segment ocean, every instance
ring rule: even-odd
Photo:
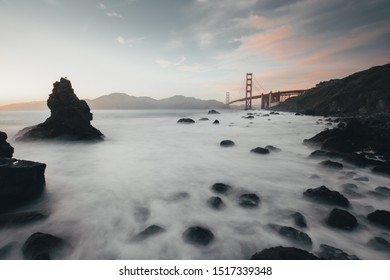
[[[8,140],[15,149],[14,158],[46,163],[46,189],[41,198],[19,211],[39,210],[49,215],[47,219],[23,226],[0,228],[0,248],[11,246],[7,259],[22,259],[21,248],[26,239],[35,232],[44,232],[64,238],[73,246],[66,259],[130,259],[179,259],[248,259],[255,253],[267,248],[277,246],[297,246],[293,242],[279,235],[268,225],[275,224],[294,227],[305,232],[312,238],[313,245],[309,252],[318,252],[320,244],[327,244],[363,259],[390,259],[390,253],[375,250],[366,244],[372,237],[385,235],[384,230],[371,225],[366,218],[367,214],[376,209],[388,210],[388,199],[383,199],[367,194],[379,186],[389,186],[388,178],[373,174],[366,168],[359,168],[346,164],[341,171],[323,169],[317,165],[322,159],[307,158],[314,149],[303,145],[302,141],[331,126],[324,121],[316,122],[321,117],[299,116],[289,113],[266,116],[270,111],[249,111],[260,115],[252,119],[244,119],[248,111],[222,110],[219,115],[209,115],[203,110],[176,111],[172,110],[118,110],[112,111],[96,110],[92,124],[105,135],[105,140],[97,143],[86,143],[51,141],[15,142],[14,138],[17,132],[25,127],[43,122],[49,115],[49,111],[0,111],[0,130],[8,133]],[[324,185],[333,190],[343,191],[341,184],[354,183],[363,196],[359,198],[348,197],[352,206],[349,210],[358,220],[360,226],[352,232],[330,228],[324,221],[334,207],[313,202],[304,198],[303,191]],[[211,230],[215,238],[209,246],[195,246],[184,241],[182,235],[190,226],[201,226]],[[207,204],[209,198],[217,195],[211,191],[211,186],[218,182],[230,185],[233,192],[220,196],[226,206],[218,211]],[[255,193],[262,199],[258,208],[242,208],[238,202],[239,196],[245,193]],[[150,225],[157,225],[164,228],[164,232],[141,241],[134,241],[134,237]],[[291,214],[298,211],[306,217],[308,228],[299,229],[295,226]],[[282,150],[265,155],[251,153],[250,149],[272,145]],[[195,124],[177,124],[178,118],[187,117],[195,120]],[[220,142],[227,139],[234,141],[234,147],[220,147]],[[359,177],[369,177],[369,182],[353,180]],[[345,175],[350,171],[357,173],[352,178]],[[209,121],[198,121],[206,116]],[[216,118],[221,124],[212,124]]]

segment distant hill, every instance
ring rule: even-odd
[[[118,109],[191,109],[203,109],[224,108],[227,106],[223,103],[215,100],[202,100],[191,97],[186,97],[179,95],[159,100],[148,97],[140,97],[130,96],[124,93],[111,93],[113,94],[106,95],[90,100],[86,100],[91,109],[95,110],[102,109],[109,109],[113,110]],[[20,103],[0,106],[0,110],[43,110],[48,109],[45,101],[35,101],[37,102]]]
[[[380,112],[390,112],[390,85],[389,81],[390,73],[390,64],[373,67],[367,70],[356,73],[341,79],[336,79],[320,83],[302,95],[291,98],[280,104],[272,108],[277,110],[298,112],[311,115],[337,115],[341,114],[354,115],[365,115]]]

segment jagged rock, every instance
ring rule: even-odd
[[[45,185],[45,177],[44,175],[46,164],[36,162],[5,158],[0,158],[0,210],[9,209],[19,206],[36,198],[43,192]]]
[[[346,199],[343,195],[336,191],[333,191],[329,190],[326,186],[322,186],[320,187],[307,189],[303,194],[304,196],[317,202],[320,202],[325,204],[334,205],[345,207],[348,207],[350,204],[347,198]]]
[[[182,118],[178,120],[177,123],[190,124],[195,123],[195,121],[193,119],[189,118]]]
[[[220,194],[227,194],[231,192],[232,191],[232,187],[228,185],[221,183],[215,183],[211,188],[213,192]]]
[[[351,230],[357,227],[358,225],[357,219],[350,213],[348,211],[339,209],[338,208],[334,208],[330,213],[326,221],[326,222],[329,226],[345,230]]]
[[[195,245],[202,246],[206,246],[210,244],[214,239],[214,235],[209,229],[198,226],[194,226],[189,228],[185,231],[184,232],[182,236],[184,241],[190,244]]]
[[[211,197],[207,202],[207,204],[212,208],[217,209],[221,209],[226,205],[223,202],[223,201],[220,197],[216,196],[215,197]]]
[[[70,244],[63,239],[46,233],[37,232],[33,234],[27,239],[22,248],[22,252],[25,259],[32,260],[41,260],[58,259],[62,257],[70,248]]]
[[[330,260],[359,260],[359,258],[358,257],[354,255],[350,255],[340,249],[324,244],[321,244],[320,246],[320,250],[317,254],[321,259]]]
[[[390,212],[385,210],[375,210],[375,211],[369,214],[368,214],[367,218],[373,223],[380,226],[390,229]]]
[[[268,149],[260,147],[256,147],[256,148],[251,150],[252,153],[263,154],[269,154],[270,152]]]
[[[213,109],[214,110],[209,110],[208,114],[220,114],[220,113]]]
[[[267,145],[266,147],[265,145],[265,149],[268,149],[269,151],[276,152],[280,152],[281,150],[281,149],[271,145]]]
[[[220,123],[219,120],[215,120],[213,123],[214,124],[219,124]]]
[[[276,225],[271,223],[270,227],[277,232],[281,236],[291,241],[297,245],[297,246],[302,247],[311,248],[312,244],[312,241],[308,234],[307,234],[292,227]]]
[[[0,157],[12,158],[14,150],[14,148],[6,141],[7,139],[7,134],[4,132],[0,131]]]
[[[256,194],[250,193],[246,194],[243,194],[239,197],[239,201],[238,202],[241,207],[246,208],[254,208],[258,207],[260,202],[260,199]]]
[[[231,140],[224,140],[220,142],[220,146],[223,147],[231,147],[235,145],[235,143]]]
[[[57,138],[71,140],[102,140],[104,136],[100,131],[93,127],[90,123],[93,117],[93,116],[87,103],[83,100],[79,100],[75,94],[70,81],[65,78],[61,78],[59,82],[58,81],[53,84],[53,89],[47,101],[47,104],[51,112],[51,116],[43,123],[30,127],[25,128],[18,133],[16,140],[23,140],[53,139]]]
[[[5,227],[20,226],[42,220],[47,218],[47,215],[44,214],[37,211],[33,211],[31,212],[23,212],[19,213],[1,214],[0,217],[0,228]]]
[[[151,225],[144,230],[139,233],[130,240],[133,241],[142,241],[158,234],[160,234],[165,232],[167,231],[163,228],[157,225]]]
[[[329,160],[325,160],[327,161],[323,161],[319,163],[320,166],[332,169],[341,169],[343,168],[343,164],[333,161]]]
[[[277,247],[276,247],[265,249],[258,253],[254,254],[251,258],[251,260],[318,260],[319,258],[312,254],[304,250],[293,247],[285,247],[279,246]]]
[[[369,240],[367,244],[374,249],[380,251],[390,251],[390,242],[383,238],[378,236]]]
[[[295,213],[291,215],[293,217],[295,225],[299,226],[297,227],[301,227],[303,228],[307,227],[307,225],[306,218],[299,212],[295,212]]]

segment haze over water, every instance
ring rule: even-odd
[[[296,116],[289,113],[254,118],[253,120],[243,119],[245,111],[221,111],[221,115],[209,115],[204,111],[95,111],[92,124],[106,135],[105,141],[93,144],[88,143],[42,142],[15,142],[14,137],[18,130],[45,120],[48,112],[0,112],[0,126],[9,136],[8,140],[15,149],[14,158],[37,161],[46,163],[46,193],[42,199],[24,208],[47,211],[49,219],[17,228],[5,228],[0,231],[0,248],[9,244],[14,244],[11,252],[7,257],[11,259],[22,259],[20,247],[31,234],[38,231],[52,234],[68,240],[73,245],[73,251],[66,257],[70,259],[248,259],[254,253],[273,246],[296,246],[267,227],[271,223],[295,227],[290,214],[299,211],[307,218],[308,228],[303,230],[313,239],[313,252],[317,252],[320,244],[327,244],[341,249],[362,259],[389,259],[390,255],[370,249],[366,244],[372,237],[382,235],[383,230],[369,224],[364,217],[375,209],[387,209],[388,200],[380,200],[366,194],[378,186],[389,186],[387,178],[373,174],[367,169],[356,168],[346,164],[342,171],[329,171],[316,166],[322,160],[306,158],[314,150],[301,144],[303,139],[311,137],[325,128],[325,124],[316,124],[318,117]],[[302,193],[307,189],[326,185],[329,189],[341,191],[340,184],[355,183],[364,197],[358,199],[348,198],[353,206],[349,211],[357,217],[360,225],[356,231],[346,232],[329,228],[324,221],[333,207],[314,203],[304,199]],[[182,238],[182,234],[189,226],[201,225],[211,229],[216,239],[207,247],[201,248],[185,243]],[[228,195],[220,195],[226,205],[223,210],[214,210],[207,205],[207,200],[215,195],[210,188],[217,181],[233,186],[233,192]],[[262,199],[258,209],[243,209],[237,203],[240,193],[256,193]],[[131,242],[132,238],[147,227],[154,224],[164,227],[166,232],[139,242]],[[273,145],[280,148],[282,152],[263,155],[249,153],[252,148]],[[360,182],[344,176],[347,171],[357,172],[356,177],[367,176],[370,182]],[[182,117],[192,117],[197,123],[188,125],[175,123]],[[234,140],[236,146],[228,148],[219,147],[219,142],[226,139]],[[219,119],[220,125],[212,125],[213,119]],[[208,117],[210,121],[197,121],[202,117]],[[313,174],[319,175],[320,179],[310,179]]]

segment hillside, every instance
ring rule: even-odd
[[[297,97],[291,98],[284,102],[272,108],[281,111],[292,111],[312,115],[366,115],[379,112],[390,112],[390,83],[388,82],[390,75],[390,64],[373,67],[367,70],[355,73],[347,77],[340,79],[336,79],[320,83],[302,95]]]

